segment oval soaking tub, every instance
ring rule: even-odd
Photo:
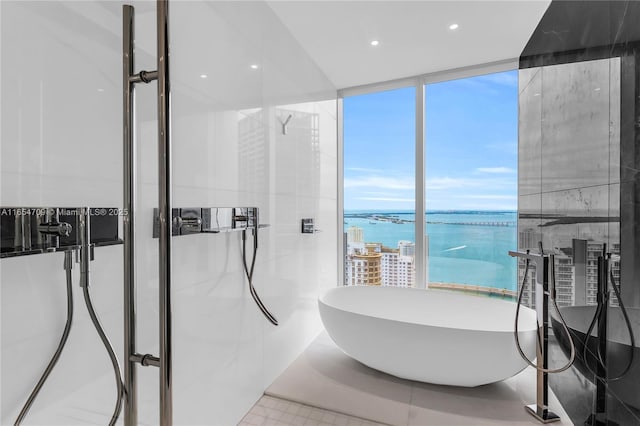
[[[527,365],[516,350],[513,332],[516,303],[481,296],[467,295],[444,291],[388,287],[345,286],[331,289],[318,299],[320,315],[330,337],[347,355],[370,367],[401,378],[437,384],[471,387],[504,380],[523,370]],[[521,345],[530,360],[535,358],[536,321],[535,311],[522,306],[519,325]]]

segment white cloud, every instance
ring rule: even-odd
[[[440,177],[427,179],[426,184],[426,190],[429,191],[448,190],[446,191],[456,190],[475,189],[479,188],[483,192],[501,192],[517,187],[517,183],[514,177],[496,174],[487,174],[487,177],[477,177],[469,178],[463,177],[459,178],[445,177]]]
[[[485,145],[485,148],[496,151],[506,154],[517,155],[518,145],[517,141],[508,141],[504,142],[496,142],[490,143]]]
[[[475,179],[461,178],[441,177],[426,179],[426,190],[435,190],[450,189],[481,186],[483,183],[479,180]]]
[[[361,176],[363,177],[349,178],[344,178],[344,188],[373,188],[399,190],[414,190],[415,186],[415,182],[414,179],[407,177],[400,177],[368,176]]]
[[[515,173],[515,170],[511,168],[507,167],[482,167],[480,168],[476,168],[477,173],[478,172],[484,173],[501,174],[508,174]]]
[[[403,198],[383,197],[359,197],[356,199],[361,200],[370,201],[391,202],[399,202],[414,203],[416,199],[410,198]]]
[[[484,200],[517,200],[517,196],[513,195],[501,195],[481,194],[477,194],[475,195],[469,195],[459,196],[459,198],[475,199]]]
[[[518,83],[518,77],[517,73],[511,72],[504,72],[498,73],[490,74],[478,77],[477,78],[482,81],[490,83],[498,84],[513,87],[517,87]]]
[[[366,168],[360,167],[346,167],[345,170],[368,173],[383,174],[385,171],[381,169]]]
[[[360,194],[364,196],[386,197],[391,197],[396,196],[398,195],[392,192],[376,191],[361,191]]]

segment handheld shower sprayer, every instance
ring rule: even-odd
[[[67,316],[63,332],[57,348],[55,352],[37,383],[27,399],[14,423],[14,426],[19,426],[27,415],[39,393],[59,359],[66,345],[70,332],[73,320],[74,309],[73,308],[72,273],[73,263],[72,257],[73,250],[64,251],[64,261],[63,266],[65,271],[66,279],[67,311]]]
[[[610,267],[611,253],[606,253],[606,243],[603,247],[603,255],[598,257],[598,280],[597,307],[592,320],[586,332],[582,354],[585,367],[598,379],[610,381],[615,381],[620,379],[626,375],[633,364],[634,356],[635,339],[630,319],[620,293],[619,284],[616,284],[612,269]],[[603,353],[603,348],[606,352],[606,337],[607,321],[606,310],[609,304],[610,294],[608,287],[609,282],[610,282],[619,304],[629,336],[630,344],[630,353],[629,360],[625,368],[617,376],[609,377],[605,360],[607,355]],[[594,357],[598,370],[602,370],[605,374],[599,374],[590,367],[588,360],[588,342],[592,338],[591,334],[595,327],[598,322],[598,340],[602,340],[598,346],[597,352]]]
[[[97,243],[91,241],[91,209],[87,207],[79,208],[29,208],[3,209],[8,211],[29,212],[16,216],[16,220],[20,219],[20,223],[30,224],[21,235],[19,247],[13,247],[11,254],[18,255],[64,251],[64,267],[66,279],[67,309],[67,317],[62,335],[56,350],[52,357],[14,422],[14,426],[19,426],[24,420],[53,369],[56,365],[64,349],[71,331],[74,311],[73,306],[72,273],[74,251],[80,267],[80,283],[84,296],[84,300],[91,319],[98,334],[104,345],[112,364],[117,386],[117,397],[113,413],[109,422],[110,426],[115,425],[122,409],[123,396],[125,392],[121,377],[119,363],[112,346],[101,325],[92,303],[89,291],[90,279],[90,263],[93,259],[93,250]],[[29,245],[28,250],[24,250],[24,241],[36,241],[42,245],[35,246]],[[63,216],[67,218],[75,216],[74,226],[62,220]],[[107,229],[105,223],[98,221],[103,230]],[[116,227],[111,229],[117,230],[117,222],[109,222]],[[75,230],[75,238],[71,233]],[[41,236],[51,237],[46,239]]]
[[[257,306],[268,321],[274,325],[278,326],[278,320],[267,308],[260,298],[253,284],[253,277],[258,247],[258,232],[260,228],[267,225],[260,225],[258,207],[185,207],[172,209],[173,224],[172,235],[190,235],[202,233],[211,234],[240,231],[242,239],[242,259],[244,272],[248,281],[250,293]],[[248,264],[246,243],[248,230],[252,232],[253,240],[253,250],[251,264]],[[153,235],[155,239],[159,236],[159,210],[154,208],[154,222]]]
[[[555,277],[555,267],[553,254],[546,258],[541,248],[540,255],[531,255],[527,249],[526,254],[516,254],[515,256],[525,258],[525,268],[523,280],[518,296],[514,328],[514,336],[517,349],[522,358],[531,366],[544,373],[559,373],[566,370],[571,367],[575,359],[576,351],[572,336],[557,304],[556,298]],[[528,272],[531,259],[536,263],[536,284],[539,284],[540,271],[545,274],[544,270],[548,269],[548,276],[550,284],[546,284],[546,277],[543,278],[543,283],[541,288],[543,293],[540,297],[536,296],[536,302],[542,298],[547,299],[551,301],[558,315],[564,331],[569,341],[571,350],[568,362],[562,367],[553,369],[542,367],[533,363],[526,355],[522,349],[519,341],[518,328],[519,316],[524,290],[526,288]],[[541,321],[546,323],[546,319],[542,320],[539,318],[537,319],[538,333],[538,344],[542,344],[540,335]]]
[[[560,420],[559,416],[549,410],[548,405],[548,381],[547,377],[549,373],[557,373],[567,370],[574,363],[576,351],[572,336],[556,302],[555,273],[555,260],[553,254],[544,254],[541,241],[539,247],[539,254],[533,254],[528,250],[524,252],[509,251],[510,256],[525,259],[525,267],[523,279],[518,295],[515,318],[514,331],[515,344],[518,351],[527,364],[535,368],[537,373],[537,398],[536,403],[525,407],[528,412],[542,423],[548,423]],[[537,360],[535,364],[525,354],[520,344],[518,327],[520,310],[524,291],[526,287],[529,268],[532,260],[535,264],[535,305],[537,321]],[[548,361],[548,305],[550,299],[560,319],[561,324],[570,344],[571,352],[569,359],[565,365],[559,368],[548,368]]]
[[[262,313],[269,322],[278,327],[278,320],[266,307],[257,293],[253,285],[253,275],[257,253],[258,245],[258,226],[252,228],[253,238],[253,248],[252,261],[249,269],[247,265],[246,248],[246,230],[242,230],[242,244],[243,266],[249,285],[250,294]]]

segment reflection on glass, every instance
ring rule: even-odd
[[[520,250],[537,250],[540,241],[545,251],[555,255],[557,303],[562,307],[597,305],[597,260],[604,250],[612,256],[610,266],[614,280],[619,284],[621,274],[620,251],[620,187],[619,183],[620,123],[620,60],[615,58],[549,66],[521,71],[521,77],[530,81],[523,87],[520,99],[520,163],[521,177],[520,210],[518,221]],[[523,302],[529,307],[536,304],[529,285],[524,290]],[[614,307],[620,304],[612,290],[608,303]],[[523,262],[519,267],[519,281],[523,282],[524,266]],[[530,282],[535,277],[533,268],[526,279]]]

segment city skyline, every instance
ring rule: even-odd
[[[389,247],[380,242],[366,241],[365,232],[360,226],[351,226],[346,230],[347,240],[347,250],[345,254],[345,285],[363,285],[409,287],[415,287],[415,244],[411,241],[401,240],[397,241],[396,248]]]

